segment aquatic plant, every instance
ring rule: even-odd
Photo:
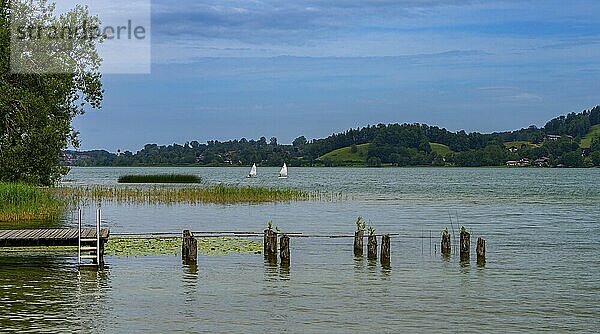
[[[154,174],[150,175],[123,175],[118,178],[118,183],[201,183],[201,179],[199,176],[186,174]]]
[[[366,223],[361,216],[358,216],[356,222],[356,227],[357,231],[364,231],[366,227]]]
[[[64,198],[75,204],[87,201],[101,202],[103,201],[130,204],[176,204],[180,203],[195,204],[203,203],[226,204],[253,203],[278,202],[301,201],[308,200],[309,196],[306,192],[294,189],[282,189],[258,187],[246,187],[219,185],[204,187],[189,187],[163,186],[143,187],[129,186],[131,187],[99,186],[60,187],[51,189],[58,198]]]
[[[56,198],[46,190],[35,186],[22,183],[12,183],[0,182],[0,221],[42,221],[58,219],[63,216],[66,204]]]
[[[162,255],[176,255],[181,254],[181,238],[169,237],[171,238],[150,238],[128,237],[111,238],[105,246],[105,254],[115,256],[139,256]],[[217,238],[196,238],[199,253],[210,256],[215,256],[226,255],[230,253],[251,253],[256,254],[261,253],[263,248],[262,243],[255,242],[247,239],[223,237]]]

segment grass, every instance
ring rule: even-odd
[[[176,255],[181,253],[181,238],[147,238],[125,237],[111,238],[105,246],[105,254],[116,256],[137,256],[160,255]],[[262,252],[263,244],[244,239],[224,237],[218,238],[196,238],[198,247],[198,252],[210,256],[217,256],[226,255],[233,252],[238,253],[249,253],[258,254]]]
[[[524,143],[525,144],[527,148],[536,147],[540,146],[527,141],[508,141],[510,142],[505,142],[504,145],[507,148],[509,148],[513,146],[517,147],[517,149],[521,149],[521,147]]]
[[[11,221],[43,221],[59,219],[63,215],[65,207],[64,203],[53,196],[46,189],[42,189],[38,187],[21,183],[10,183],[0,182],[0,221],[4,222]]]
[[[201,178],[195,175],[177,174],[156,174],[152,175],[123,175],[118,178],[118,183],[201,183]]]
[[[335,163],[347,164],[358,163],[365,163],[367,159],[368,149],[370,144],[364,144],[356,145],[356,152],[352,152],[352,146],[350,146],[338,149],[325,154],[316,160],[323,161],[323,162],[327,161]]]
[[[454,152],[446,145],[437,143],[430,143],[431,150],[441,156],[445,157],[449,155]]]
[[[596,125],[592,126],[589,132],[581,139],[580,146],[582,148],[589,148],[591,145],[593,138],[597,136],[600,136],[600,123]]]
[[[77,203],[87,200],[98,202],[104,201],[131,204],[175,204],[179,203],[196,204],[206,203],[219,204],[230,204],[298,201],[309,200],[311,196],[306,192],[294,189],[281,189],[258,187],[246,187],[219,185],[208,187],[187,187],[183,188],[173,187],[121,187],[99,186],[61,187],[52,189],[57,197],[68,199],[72,203]]]

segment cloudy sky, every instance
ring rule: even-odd
[[[550,0],[509,1],[445,0],[293,0],[154,0],[151,7],[152,74],[108,74],[103,77],[106,93],[103,108],[78,117],[73,125],[81,132],[82,149],[137,150],[147,143],[167,144],[218,139],[277,137],[280,143],[289,143],[298,136],[317,138],[353,127],[392,122],[417,122],[438,125],[449,129],[484,132],[516,129],[534,124],[540,126],[556,115],[589,108],[600,103],[600,2],[593,0],[554,1]]]

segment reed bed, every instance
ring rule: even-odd
[[[199,176],[186,174],[152,174],[150,175],[123,175],[118,178],[118,183],[179,183],[177,184],[185,183],[192,184],[197,183],[201,183],[201,179]]]
[[[64,202],[59,200],[46,190],[31,185],[20,183],[10,183],[0,182],[0,221],[4,222],[11,221],[42,221],[53,220],[61,218],[64,213],[66,206]]]
[[[279,202],[302,201],[309,200],[309,193],[294,189],[281,189],[257,187],[246,187],[219,185],[207,187],[131,187],[97,186],[65,187],[52,188],[53,193],[57,196],[75,204],[87,201],[99,202],[114,202],[122,204],[176,204],[180,203],[193,204],[207,203],[212,204],[229,204]]]

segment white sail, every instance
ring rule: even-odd
[[[281,178],[287,178],[288,176],[288,171],[287,166],[284,162],[284,164],[280,171],[279,176]]]
[[[256,164],[253,164],[253,165],[248,175],[248,177],[256,177],[257,173],[257,168]]]

